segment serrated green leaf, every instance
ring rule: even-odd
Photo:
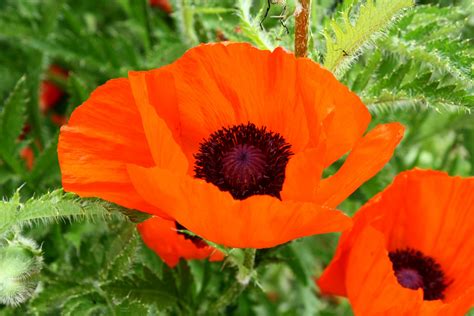
[[[164,263],[159,257],[159,256],[150,249],[142,242],[140,242],[140,250],[138,255],[138,259],[142,264],[159,278],[161,279],[163,276]]]
[[[103,290],[115,299],[121,302],[125,300],[133,302],[137,301],[146,304],[155,304],[160,310],[177,304],[179,299],[175,295],[175,291],[170,283],[157,278],[154,274],[148,271],[144,277],[145,278],[131,277],[127,277],[123,279],[110,282],[102,286]]]
[[[94,299],[94,294],[84,293],[83,295],[69,296],[61,307],[61,315],[67,316],[84,315],[92,315],[92,310],[98,307],[97,296],[96,294]],[[101,308],[103,312],[107,311],[107,308],[104,304]]]
[[[237,13],[240,19],[240,26],[242,30],[243,35],[255,45],[259,48],[273,50],[277,45],[273,43],[269,37],[266,32],[262,31],[259,24],[256,20],[251,14],[252,2],[251,0],[237,0]]]
[[[15,225],[23,225],[38,222],[46,222],[57,221],[62,218],[91,218],[96,216],[103,217],[117,216],[121,213],[118,211],[121,207],[109,202],[98,199],[79,199],[76,194],[65,193],[61,190],[56,190],[37,198],[33,198],[23,203],[20,202],[20,196],[18,190],[15,194],[9,201],[0,201],[0,236]]]
[[[23,76],[17,83],[4,104],[0,116],[0,157],[17,173],[22,174],[24,171],[19,159],[19,152],[18,139],[24,126],[26,118],[27,100],[26,80]]]
[[[355,64],[345,77],[352,83],[352,89],[359,93],[371,112],[379,116],[389,112],[434,110],[441,113],[448,112],[459,113],[468,115],[474,106],[474,85],[470,71],[466,66],[474,62],[471,45],[464,41],[459,41],[459,35],[445,37],[445,33],[452,29],[452,24],[458,24],[454,18],[465,21],[464,15],[460,14],[458,9],[450,9],[421,6],[414,9],[396,24],[386,38],[378,40],[379,49],[377,53],[380,57],[375,58],[373,54],[368,53],[362,57],[359,63]],[[426,32],[427,25],[436,27],[436,31]],[[453,19],[446,19],[450,14]]]
[[[415,5],[413,0],[368,0],[360,6],[359,11],[356,17],[351,16],[352,7],[347,8],[341,12],[340,19],[331,21],[323,32],[326,39],[326,53],[323,65],[338,75],[342,75],[348,68],[349,64],[362,52],[360,51],[372,44],[376,38],[380,36],[382,31],[386,29],[400,14],[403,10]]]
[[[56,311],[62,307],[65,303],[78,297],[79,298],[96,292],[91,286],[79,286],[76,284],[63,281],[64,282],[55,282],[49,283],[48,289],[42,291],[30,301],[29,305],[32,310],[41,315],[50,315],[54,311]]]
[[[126,225],[126,226],[114,240],[108,248],[105,255],[105,265],[101,273],[102,279],[107,280],[119,279],[126,275],[128,275],[132,272],[131,268],[135,260],[139,241],[138,238],[135,225]]]

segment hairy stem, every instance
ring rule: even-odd
[[[243,265],[239,267],[236,277],[236,281],[229,287],[215,303],[211,308],[214,314],[219,314],[228,306],[234,303],[250,282],[252,275],[254,271],[254,266],[256,251],[256,249],[244,249],[244,256]]]
[[[308,44],[309,22],[309,16],[310,12],[311,0],[300,0],[295,13],[295,55],[298,57],[306,57],[308,50]]]

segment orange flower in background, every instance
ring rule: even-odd
[[[53,82],[49,80],[44,80],[41,82],[40,93],[40,110],[44,113],[53,108],[56,104],[62,97],[64,95],[64,91]],[[51,65],[48,72],[50,76],[51,75],[66,79],[68,75],[67,71],[56,65]]]
[[[202,259],[209,258],[210,261],[220,261],[224,258],[223,254],[214,248],[207,245],[200,237],[190,236],[178,231],[185,228],[180,226],[176,222],[156,217],[153,217],[137,225],[142,238],[146,245],[157,253],[168,266],[172,267],[176,266],[181,258],[188,260],[191,259]]]
[[[24,147],[20,152],[20,157],[25,163],[28,170],[30,170],[33,168],[34,162],[34,153],[32,148],[30,147]]]
[[[368,316],[373,315],[464,315],[474,303],[474,271],[473,267],[474,239],[474,178],[451,177],[442,172],[415,169],[398,175],[392,184],[362,207],[355,215],[353,229],[342,234],[335,256],[317,283],[323,293],[348,297],[356,315]]]
[[[167,0],[149,0],[150,7],[151,6],[157,7],[159,8],[166,13],[168,13],[168,14],[172,12],[172,7],[169,1]]]
[[[390,158],[403,133],[403,127],[397,123],[377,126],[363,137],[371,116],[358,97],[336,80],[332,74],[309,59],[296,57],[280,48],[273,51],[263,51],[242,43],[219,43],[196,46],[174,63],[155,70],[129,73],[128,79],[115,79],[98,88],[85,103],[75,110],[68,124],[61,129],[58,149],[64,189],[85,196],[95,196],[132,208],[174,220],[201,237],[224,246],[258,248],[271,247],[304,236],[343,230],[351,226],[351,219],[334,208],[367,180],[377,173]],[[321,180],[323,170],[350,150],[346,162],[334,176]]]

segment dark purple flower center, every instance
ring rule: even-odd
[[[447,286],[445,279],[445,276],[440,266],[433,258],[426,256],[421,252],[413,249],[399,249],[389,253],[389,257],[391,261],[394,272],[399,284],[406,288],[416,290],[422,287],[424,296],[424,300],[436,300],[444,298],[444,292]]]
[[[408,268],[403,268],[398,271],[395,272],[398,281],[403,287],[415,290],[423,287],[423,279],[422,277],[417,270]]]
[[[265,127],[256,127],[253,123],[248,123],[220,129],[212,134],[200,144],[199,152],[194,155],[196,161],[194,169],[196,178],[203,179],[217,186],[220,190],[229,192],[236,199],[242,200],[253,195],[269,195],[279,198],[285,177],[285,169],[291,155],[291,147],[280,134],[267,131]]]

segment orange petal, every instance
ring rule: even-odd
[[[332,73],[308,59],[300,58],[298,61],[298,86],[301,93],[305,108],[308,125],[310,129],[310,143],[315,146],[322,141],[323,134],[328,139],[327,150],[324,163],[325,167],[330,165],[353,147],[366,130],[371,118],[367,109],[356,94],[353,93],[336,79]]]
[[[134,184],[139,192],[149,202],[164,210],[181,224],[198,235],[213,242],[230,247],[247,248],[265,248],[284,243],[293,239],[310,235],[338,231],[350,227],[352,221],[341,212],[310,203],[294,202],[282,202],[275,198],[267,196],[254,196],[242,201],[234,200],[229,193],[223,192],[213,185],[190,177],[174,174],[170,171],[157,168],[143,168],[135,166],[129,166],[128,170]]]
[[[223,127],[250,122],[258,126],[265,126],[271,131],[279,133],[291,144],[295,152],[302,150],[307,143],[309,138],[303,103],[297,88],[296,77],[296,58],[282,49],[277,49],[273,52],[259,50],[246,43],[216,43],[198,46],[190,50],[172,65],[179,101],[181,120],[190,124],[183,127],[183,138],[190,138],[200,141],[211,133]],[[288,83],[295,84],[288,88]]]
[[[444,302],[439,300],[433,301],[425,301],[422,306],[420,312],[416,315],[429,316],[461,315],[466,315],[470,309],[474,307],[474,285],[472,285],[467,289],[465,289],[463,293],[459,296],[453,299],[448,302]]]
[[[137,227],[145,244],[157,253],[168,266],[175,267],[181,258],[188,260],[193,259],[204,259],[210,257],[212,261],[219,261],[223,259],[223,254],[210,246],[206,246],[201,248],[197,247],[190,239],[186,239],[183,235],[178,233],[176,229],[175,222],[156,217],[153,217],[137,225]]]
[[[143,125],[150,149],[156,166],[162,168],[184,173],[188,170],[188,162],[179,145],[177,144],[171,131],[164,120],[158,116],[154,108],[149,103],[149,98],[147,89],[146,78],[137,74],[131,73],[129,77],[130,82],[134,97],[142,118]]]
[[[365,316],[378,315],[389,312],[390,315],[403,315],[419,307],[423,300],[423,293],[421,289],[416,291],[404,288],[399,284],[394,274],[387,250],[385,247],[385,242],[383,234],[368,225],[358,236],[349,254],[345,281],[349,300],[356,316],[361,315]]]
[[[366,227],[379,219],[380,217],[379,213],[384,211],[380,209],[374,209],[372,212],[366,212],[358,211],[353,218],[353,222],[354,224],[350,230],[344,231],[339,240],[334,257],[316,282],[323,294],[330,295],[347,296],[346,281],[346,268],[348,264],[348,257],[352,248],[357,238]],[[372,199],[375,201],[379,199],[379,194]]]
[[[405,222],[406,232],[406,242],[409,246],[414,247],[435,258],[442,267],[448,279],[453,281],[445,292],[447,302],[454,300],[464,294],[468,288],[474,286],[474,269],[472,269],[472,256],[474,252],[474,216],[474,177],[469,178],[451,177],[442,172],[416,170],[406,173],[405,198],[411,202],[404,209],[409,215],[410,221]]]
[[[320,182],[320,187],[317,193],[316,203],[331,207],[335,207],[356,190],[359,186],[372,177],[388,162],[392,155],[395,148],[403,137],[404,127],[398,123],[392,123],[377,126],[365,136],[359,140],[347,158],[343,166],[332,176]]]
[[[323,163],[325,154],[324,149],[319,149],[313,148],[298,153],[290,158],[285,173],[285,179],[281,193],[282,200],[304,201],[309,202],[314,200],[318,187],[319,182],[324,168]]]
[[[459,298],[474,282],[474,271],[471,266],[474,241],[474,237],[472,233],[474,222],[472,215],[474,211],[474,178],[451,177],[446,173],[437,171],[416,169],[399,174],[392,185],[385,189],[380,199],[368,204],[361,209],[360,213],[373,213],[377,210],[383,210],[383,217],[372,224],[387,236],[389,250],[410,247],[421,251],[426,255],[434,258],[441,266],[448,280],[452,281],[446,290],[446,303]]]
[[[94,91],[88,100],[74,111],[67,125],[62,127],[59,139],[58,150],[59,161],[61,169],[63,186],[66,191],[74,192],[84,197],[99,197],[127,207],[156,214],[162,214],[159,210],[144,201],[137,193],[131,183],[126,168],[127,162],[143,166],[154,166],[153,161],[142,126],[140,115],[135,105],[128,79],[115,79],[108,82]]]
[[[472,269],[472,245],[474,245],[472,230],[473,223],[470,216],[474,210],[474,178],[449,177],[445,172],[416,169],[399,174],[391,185],[364,205],[355,215],[353,228],[342,235],[334,258],[318,282],[323,292],[347,296],[346,268],[353,264],[349,262],[348,257],[355,247],[355,242],[365,227],[371,226],[384,236],[387,251],[410,248],[419,250],[439,262],[449,284],[445,292],[445,299],[434,301],[424,301],[419,309],[415,309],[406,315],[463,315],[473,305],[474,287],[474,273]]]

